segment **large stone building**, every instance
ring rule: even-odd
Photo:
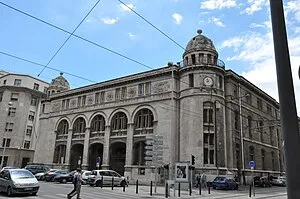
[[[132,179],[141,179],[148,180],[154,178],[154,165],[151,157],[153,153],[151,145],[155,139],[156,159],[162,172],[162,165],[169,165],[171,176],[174,171],[175,162],[185,162],[191,160],[191,155],[195,155],[195,172],[206,172],[210,177],[230,171],[242,177],[243,172],[246,176],[250,176],[249,160],[256,161],[255,172],[260,173],[278,173],[283,172],[283,160],[281,147],[282,137],[278,125],[279,113],[279,104],[270,96],[238,74],[231,70],[226,68],[224,63],[218,59],[218,54],[211,40],[198,31],[197,35],[190,40],[183,55],[183,61],[175,64],[169,62],[166,67],[82,87],[74,89],[68,89],[70,85],[61,83],[66,82],[61,75],[58,81],[52,81],[53,92],[43,103],[43,110],[40,116],[39,141],[36,147],[35,162],[42,162],[55,167],[60,167],[73,169],[79,166],[94,170],[97,166],[96,161],[100,159],[101,168],[111,168]],[[59,81],[59,92],[54,91]]]
[[[3,165],[14,165],[19,167],[24,166],[29,162],[33,162],[34,153],[38,136],[38,132],[37,132],[39,121],[40,104],[43,98],[46,98],[46,93],[49,84],[33,77],[26,75],[9,73],[4,71],[0,71],[0,118],[1,116],[0,125],[0,143],[1,141],[0,150],[0,163],[4,155]]]

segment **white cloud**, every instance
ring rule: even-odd
[[[125,5],[121,3],[120,5],[119,3],[119,7],[124,11],[129,12],[131,11],[130,8],[132,9],[136,7],[131,3]]]
[[[215,17],[211,17],[209,20],[209,22],[213,23],[218,26],[222,27],[226,27],[225,26],[221,20],[219,18]]]
[[[206,0],[203,2],[201,2],[201,9],[206,9],[211,10],[227,8],[236,7],[237,5],[235,0]]]
[[[105,17],[106,18],[101,18],[101,19],[105,25],[106,24],[111,25],[117,23],[119,20],[118,16],[117,18],[113,18]]]
[[[294,14],[293,19],[299,22],[300,22],[300,0],[292,0],[288,2],[287,3],[285,7],[287,14],[287,15],[291,13]]]
[[[179,25],[181,24],[183,18],[180,14],[176,13],[175,12],[172,16],[174,20],[175,23]]]
[[[128,33],[129,38],[132,40],[136,39],[136,36],[138,36],[132,33]]]
[[[251,15],[255,12],[256,12],[263,9],[262,8],[262,7],[268,5],[268,0],[248,0],[248,4],[250,4],[250,6],[246,8],[246,9],[241,12],[242,14],[245,13],[249,15]]]
[[[276,69],[274,54],[273,39],[272,31],[270,26],[269,26],[266,33],[264,34],[257,32],[247,32],[242,35],[231,38],[225,41],[221,44],[221,48],[226,48],[233,49],[234,55],[228,58],[229,61],[232,60],[245,62],[249,64],[249,68],[242,72],[241,75],[260,88],[266,92],[271,96],[277,100],[278,100]],[[291,65],[293,76],[296,100],[297,105],[300,109],[300,82],[298,76],[298,66],[300,62],[300,36],[296,35],[295,37],[289,37],[289,49],[290,55]],[[300,113],[299,109],[298,114]]]

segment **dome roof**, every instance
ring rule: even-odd
[[[70,88],[68,81],[63,77],[63,73],[60,73],[60,76],[59,76],[54,79],[52,79],[52,82],[50,84],[49,89],[54,89],[58,91],[69,90]]]
[[[202,30],[199,30],[197,31],[198,35],[194,36],[189,42],[186,47],[186,51],[185,52],[195,51],[202,50],[209,50],[217,52],[216,51],[215,46],[214,46],[212,41],[208,38],[206,36],[202,35]]]

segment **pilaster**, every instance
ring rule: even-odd
[[[127,166],[132,165],[132,157],[133,145],[133,141],[134,127],[134,123],[128,123],[127,139],[126,148],[126,156],[125,165]]]
[[[88,159],[89,144],[90,134],[90,129],[88,126],[85,130],[84,145],[83,152],[83,156],[82,167],[86,168],[88,165],[88,161],[87,163]]]
[[[66,157],[65,161],[67,165],[68,164],[69,166],[70,162],[70,156],[71,150],[72,134],[72,129],[69,129],[68,132],[67,142],[66,151]]]
[[[105,128],[104,142],[103,151],[103,155],[102,168],[108,168],[109,166],[109,157],[110,135],[111,127],[110,125],[106,125]]]

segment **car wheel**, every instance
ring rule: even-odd
[[[13,196],[12,190],[10,186],[7,188],[7,196],[11,197],[12,196]]]
[[[96,182],[96,187],[100,187],[102,183],[100,180]]]
[[[67,181],[64,177],[61,181],[62,183],[66,183]]]

